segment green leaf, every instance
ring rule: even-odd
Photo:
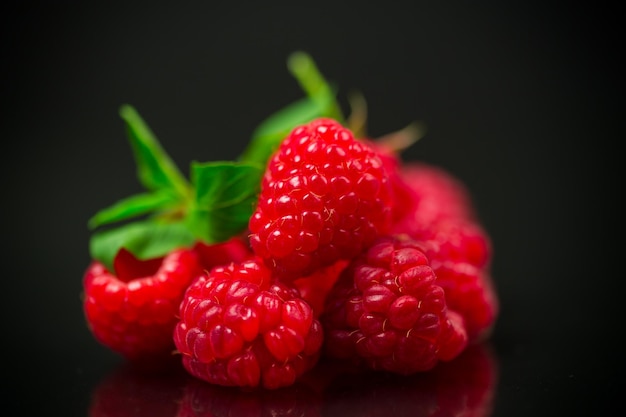
[[[192,181],[195,191],[194,201],[187,217],[187,225],[199,239],[208,243],[212,243],[224,241],[238,233],[244,231],[253,212],[260,186],[263,170],[259,165],[218,161],[217,162],[199,163],[195,161],[192,165]]]
[[[175,249],[183,247],[190,247],[196,239],[183,222],[172,223],[162,223],[151,221],[129,223],[121,227],[99,232],[93,234],[90,240],[90,254],[92,258],[100,261],[112,272],[113,261],[118,251],[122,248],[127,249],[139,259],[150,259],[163,256]]]
[[[161,190],[161,191],[139,194],[123,199],[110,206],[99,211],[90,219],[88,224],[90,229],[94,229],[101,226],[120,221],[125,220],[156,211],[164,211],[172,208],[179,204],[178,200],[172,192],[168,190]]]
[[[182,197],[188,196],[188,183],[175,164],[164,150],[153,133],[135,109],[129,105],[123,105],[120,110],[120,115],[126,124],[127,132],[134,155],[137,166],[138,177],[143,186],[149,190],[169,189],[173,190]]]
[[[328,103],[306,97],[291,104],[274,113],[262,122],[254,131],[250,142],[239,160],[246,163],[254,163],[265,166],[269,158],[295,126],[306,123],[325,114],[325,110],[328,106]]]

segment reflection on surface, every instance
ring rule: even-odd
[[[433,371],[406,377],[354,368],[347,364],[324,360],[312,371],[293,386],[273,391],[264,390],[250,391],[211,385],[187,375],[181,366],[171,366],[157,371],[134,368],[126,364],[117,369],[97,386],[93,393],[89,417],[149,416],[153,417],[286,416],[369,416],[417,417],[438,416],[487,417],[491,414],[498,377],[497,364],[489,345],[474,345],[452,362],[439,364]]]
[[[310,387],[302,383],[276,390],[262,390],[251,392],[247,392],[209,385],[203,383],[199,381],[194,381],[186,386],[185,394],[182,399],[177,417],[198,417],[239,416],[243,417],[258,416],[298,416],[305,417],[320,416],[321,397]]]
[[[498,377],[497,363],[489,347],[482,345],[471,346],[460,356],[448,363],[440,363],[433,371],[405,377],[383,373],[370,372],[346,372],[334,378],[326,388],[324,400],[321,409],[321,415],[344,416],[363,416],[424,417],[431,416],[486,417],[491,414]]]
[[[97,385],[92,392],[88,415],[90,417],[129,417],[134,416],[169,417],[176,416],[178,409],[178,404],[184,387],[189,378],[178,362],[169,363],[158,369],[134,366],[127,362],[124,362]]]

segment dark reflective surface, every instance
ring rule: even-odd
[[[101,416],[144,416],[165,417],[178,415],[179,403],[183,389],[188,380],[187,375],[181,367],[173,363],[161,369],[148,369],[144,367],[137,367],[127,363],[121,363],[110,372],[93,387],[87,412],[90,417]]]
[[[3,414],[14,416],[175,415],[185,410],[202,415],[227,411],[233,415],[267,415],[279,409],[302,415],[470,415],[492,409],[491,417],[613,416],[621,408],[624,383],[623,314],[622,219],[616,199],[621,195],[623,119],[622,70],[618,64],[623,13],[582,3],[474,1],[414,2],[382,8],[381,2],[253,2],[245,7],[238,2],[60,2],[4,2],[2,7],[0,85],[2,96],[2,246],[2,384]],[[253,130],[267,115],[302,96],[302,91],[286,70],[285,59],[294,49],[308,49],[346,104],[349,92],[362,91],[367,101],[369,131],[373,137],[397,130],[416,120],[426,123],[427,134],[403,155],[442,165],[467,183],[494,247],[493,276],[502,307],[490,341],[495,374],[482,374],[460,360],[430,374],[399,380],[380,375],[320,374],[279,395],[240,394],[195,384],[184,375],[146,377],[129,371],[121,359],[93,341],[83,320],[80,295],[82,275],[89,262],[87,220],[98,210],[141,190],[118,110],[120,104],[131,103],[141,113],[185,174],[191,161],[232,160],[242,151]]]
[[[294,385],[283,389],[250,391],[211,385],[187,375],[176,362],[160,369],[149,369],[122,363],[105,376],[93,389],[88,409],[89,417],[103,416],[202,417],[237,416],[244,417],[267,416],[393,416],[401,417],[460,416],[487,417],[492,414],[498,381],[498,365],[491,346],[483,344],[472,346],[455,360],[442,364],[432,371],[406,377],[357,369],[339,362],[323,361]]]
[[[389,374],[370,372],[337,372],[325,388],[321,415],[378,416],[414,416],[418,417],[435,416],[466,416],[489,417],[492,413],[498,380],[498,364],[489,345],[478,345],[471,347],[460,356],[454,360],[423,374],[417,374],[404,378]]]

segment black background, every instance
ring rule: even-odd
[[[493,416],[608,415],[608,409],[621,406],[623,353],[618,337],[624,328],[619,258],[623,243],[615,199],[624,189],[619,179],[616,145],[623,137],[621,74],[617,61],[623,50],[616,10],[554,2],[341,2],[250,2],[143,2],[66,3],[7,2],[2,5],[2,195],[2,331],[3,335],[2,396],[22,415],[88,415],[91,392],[123,361],[92,340],[83,320],[80,301],[82,275],[89,261],[87,219],[99,209],[141,190],[118,110],[125,102],[134,105],[184,172],[192,160],[235,159],[257,124],[272,112],[304,95],[285,67],[290,52],[303,49],[312,55],[324,75],[338,85],[341,99],[355,89],[363,93],[368,102],[370,135],[377,136],[402,128],[415,119],[426,123],[427,135],[405,153],[405,159],[419,159],[441,165],[467,183],[495,249],[493,272],[502,307],[492,338],[500,371]]]

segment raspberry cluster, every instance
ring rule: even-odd
[[[405,375],[427,371],[460,355],[470,345],[488,336],[498,314],[498,303],[490,272],[492,246],[463,183],[441,168],[422,162],[406,162],[388,143],[357,134],[330,111],[278,131],[273,148],[253,147],[240,162],[196,165],[192,185],[184,183],[153,137],[147,136],[138,116],[126,113],[131,140],[142,143],[149,154],[136,153],[138,163],[148,171],[143,178],[151,196],[130,198],[96,215],[96,227],[153,210],[152,220],[96,234],[91,244],[93,259],[83,277],[83,304],[87,324],[97,341],[132,361],[159,362],[175,354],[187,372],[198,379],[219,386],[278,388],[292,386],[324,357],[347,362],[370,369]]]

